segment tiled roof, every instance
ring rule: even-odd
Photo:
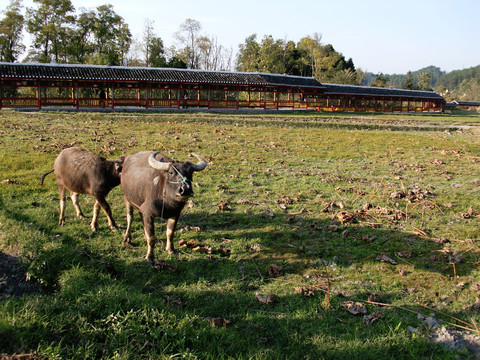
[[[468,101],[458,100],[454,100],[451,102],[458,106],[480,106],[480,102],[476,101]]]
[[[92,80],[109,81],[113,80],[124,81],[154,81],[165,82],[225,84],[269,86],[278,86],[322,88],[321,84],[313,78],[296,76],[268,74],[262,73],[251,73],[216,71],[194,70],[163,68],[131,67],[87,65],[47,64],[0,63],[0,76],[4,78],[27,79],[37,78],[44,79]]]
[[[440,95],[432,91],[426,91],[410,90],[390,88],[360,86],[337,84],[324,84],[325,88],[324,93],[325,94],[337,95],[342,94],[365,96],[397,97],[408,98],[443,99]]]
[[[266,86],[283,86],[297,88],[308,88],[321,89],[323,93],[334,95],[350,95],[384,97],[395,97],[425,99],[444,99],[438,94],[431,91],[421,91],[385,88],[321,83],[311,77],[306,77],[260,73],[234,72],[178,69],[166,68],[131,67],[88,65],[48,64],[5,63],[0,61],[0,78],[25,79],[85,80],[94,81],[140,81],[186,83],[191,84],[203,84]]]

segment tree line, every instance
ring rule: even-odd
[[[443,96],[448,101],[455,100],[461,100],[480,101],[480,65],[470,68],[446,72],[435,66],[429,66],[416,71],[410,71],[406,74],[376,75],[372,73],[365,73],[364,81],[364,85],[371,86],[375,86],[379,79],[383,82],[383,86],[416,90],[433,90]]]
[[[11,0],[0,20],[0,61],[15,62],[26,52],[22,61],[46,63],[65,63],[134,66],[170,67],[211,70],[233,70],[250,72],[254,71],[315,77],[319,81],[360,84],[361,79],[360,72],[355,69],[352,59],[347,59],[330,45],[323,45],[319,34],[304,37],[297,43],[285,40],[277,40],[270,36],[265,36],[261,41],[257,41],[256,34],[247,37],[244,44],[240,44],[236,58],[233,60],[233,50],[220,45],[215,36],[202,35],[200,22],[192,19],[185,20],[174,35],[177,45],[165,50],[163,40],[154,31],[154,22],[146,18],[142,39],[138,40],[133,39],[129,26],[110,4],[100,5],[93,9],[81,9],[78,13],[70,0],[33,0],[35,7],[23,9],[22,0]],[[23,42],[23,31],[31,35],[32,46],[27,50]]]
[[[22,0],[11,0],[9,5],[2,12],[3,16],[0,20],[0,61],[9,62],[19,61],[21,55],[25,53],[24,62],[86,64],[121,66],[144,66],[186,68],[215,70],[228,69],[232,52],[219,45],[215,38],[200,34],[201,26],[198,21],[187,19],[181,26],[175,37],[180,46],[166,49],[162,39],[154,31],[154,22],[146,18],[142,39],[134,39],[128,25],[122,17],[116,13],[112,4],[100,5],[92,9],[81,9],[78,13],[70,0],[33,0],[35,7],[23,9]],[[31,35],[32,43],[28,51],[23,42],[23,31]]]
[[[128,25],[111,4],[100,5],[92,9],[80,9],[78,13],[70,0],[33,0],[34,7],[23,9],[22,0],[10,0],[10,4],[3,10],[0,20],[0,61],[17,62],[26,53],[22,61],[27,62],[135,66],[184,68],[194,69],[274,73],[314,77],[319,82],[426,90],[436,90],[446,97],[460,96],[478,100],[480,84],[480,70],[471,70],[466,77],[464,73],[439,74],[435,67],[428,67],[424,71],[410,72],[405,75],[391,75],[366,73],[356,68],[352,59],[347,59],[330,44],[323,44],[321,35],[317,33],[303,37],[297,42],[274,38],[269,34],[258,40],[256,34],[249,35],[239,47],[234,60],[233,50],[220,45],[216,37],[203,34],[201,23],[193,19],[186,19],[173,36],[177,45],[165,48],[162,38],[154,32],[154,21],[146,19],[141,39],[134,39]],[[23,42],[24,31],[31,35],[32,43],[28,50]]]

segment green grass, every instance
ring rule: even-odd
[[[444,115],[324,114],[116,113],[112,114],[35,112],[27,113],[0,111],[0,180],[10,179],[0,184],[0,251],[20,256],[30,277],[43,285],[40,293],[0,300],[0,354],[34,353],[49,359],[346,359],[394,359],[469,358],[465,350],[452,351],[429,341],[424,328],[413,311],[427,315],[435,311],[439,320],[464,326],[453,316],[474,326],[480,321],[478,312],[463,309],[474,303],[478,295],[480,253],[478,248],[480,203],[478,165],[480,160],[479,115],[463,112]],[[110,232],[102,212],[97,233],[92,235],[87,222],[75,218],[72,204],[68,202],[66,226],[58,227],[58,198],[54,176],[50,174],[42,188],[39,184],[40,176],[51,169],[55,158],[61,149],[75,144],[110,158],[145,150],[163,150],[176,159],[186,160],[190,151],[206,156],[210,166],[194,175],[195,191],[194,206],[185,208],[176,233],[177,256],[168,256],[158,243],[156,257],[168,261],[178,269],[154,270],[145,263],[146,246],[139,214],[135,214],[132,248],[122,248],[122,232]],[[382,310],[385,316],[369,326],[342,308],[343,301],[364,302],[369,314]],[[123,197],[119,186],[107,196],[118,224],[125,228]],[[180,240],[231,251],[230,256],[210,255],[177,246]],[[277,301],[268,307],[255,300],[256,293],[277,295]],[[81,196],[80,201],[86,217],[91,217],[92,197]],[[380,307],[366,302],[373,292],[389,307]],[[283,272],[276,279],[269,274],[269,265],[281,266]],[[156,233],[164,241],[165,222],[156,220]],[[299,286],[314,290],[314,296],[306,297],[294,290]],[[230,324],[218,327],[211,324],[210,318],[225,318]],[[376,259],[383,253],[398,262],[396,266]],[[406,329],[410,326],[420,329],[418,336]]]

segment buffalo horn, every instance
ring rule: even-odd
[[[196,171],[200,171],[204,170],[207,166],[207,161],[201,156],[197,154],[193,153],[189,154],[195,157],[199,160],[197,164],[193,164],[192,166],[195,172]]]
[[[159,170],[167,171],[169,168],[170,167],[170,163],[169,162],[165,162],[159,161],[156,159],[155,158],[156,155],[160,153],[160,151],[158,151],[153,153],[149,156],[148,161],[149,165],[153,168]]]

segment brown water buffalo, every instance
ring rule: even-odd
[[[42,186],[45,176],[55,171],[60,199],[60,208],[59,225],[63,226],[65,222],[66,191],[70,189],[72,202],[76,211],[77,217],[85,218],[79,205],[78,198],[78,194],[91,194],[95,199],[95,203],[93,209],[93,216],[90,225],[92,231],[97,231],[97,216],[101,207],[108,219],[108,225],[110,229],[114,230],[118,228],[112,216],[111,209],[105,198],[112,189],[120,184],[120,175],[122,168],[124,157],[113,160],[108,160],[100,156],[85,149],[77,147],[71,147],[61,151],[54,163],[54,169],[43,176],[41,182]]]
[[[138,209],[142,215],[144,230],[148,248],[146,258],[149,263],[153,264],[155,260],[154,251],[156,240],[154,232],[154,218],[159,217],[167,220],[166,239],[166,251],[170,254],[174,252],[173,238],[176,225],[182,210],[189,197],[193,196],[192,181],[193,172],[204,170],[208,164],[202,156],[192,153],[199,161],[196,163],[175,161],[159,152],[145,151],[125,157],[121,179],[121,184],[124,194],[127,216],[127,226],[124,238],[124,245],[129,245],[131,241],[131,227],[134,207]]]

